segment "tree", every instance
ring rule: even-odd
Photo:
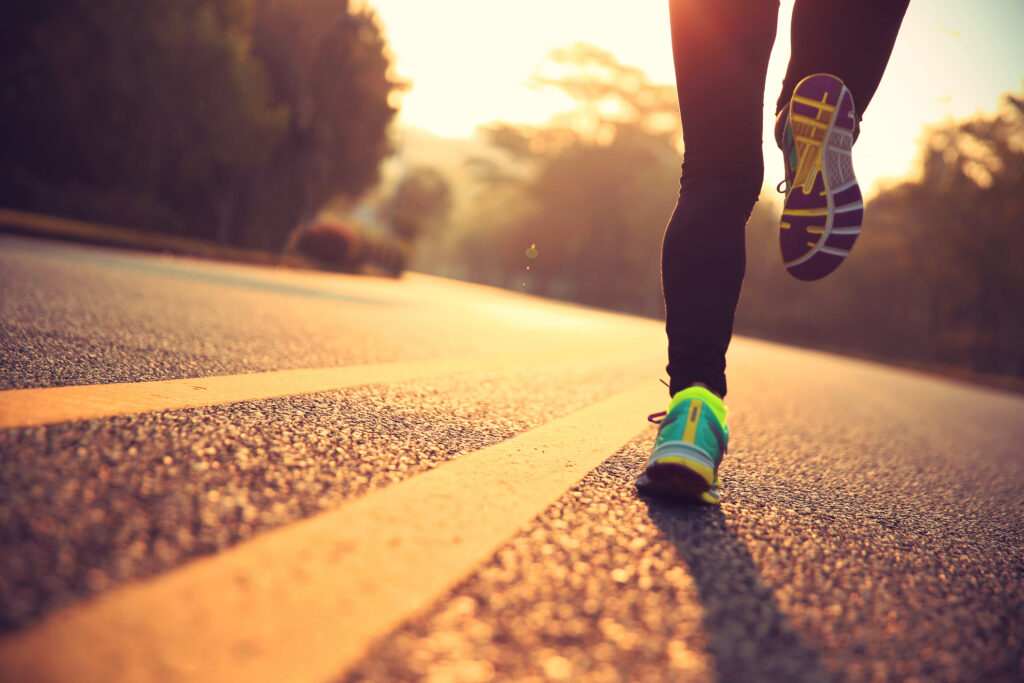
[[[497,124],[485,129],[491,144],[505,152],[508,162],[502,166],[479,158],[470,162],[485,190],[478,231],[466,240],[463,251],[473,263],[472,278],[553,296],[652,315],[661,314],[658,249],[677,186],[679,158],[676,148],[678,123],[674,87],[651,83],[641,70],[619,63],[610,53],[584,43],[553,51],[549,62],[533,82],[539,87],[558,88],[576,100],[576,108],[539,127]],[[533,259],[523,255],[532,244],[537,253]]]
[[[441,227],[448,217],[452,203],[451,187],[448,181],[437,169],[427,166],[415,166],[405,173],[386,202],[384,209],[385,215],[394,235],[407,243],[411,243],[422,234],[434,231]]]
[[[4,38],[0,47],[0,205],[279,250],[292,227],[311,216],[334,194],[355,196],[376,182],[378,163],[388,151],[386,128],[395,111],[387,99],[396,86],[387,76],[390,65],[379,28],[369,10],[351,12],[347,0],[9,0],[0,9]]]
[[[274,249],[297,222],[309,221],[326,202],[336,195],[355,197],[378,181],[378,164],[390,151],[386,130],[396,110],[388,100],[399,85],[388,76],[390,65],[382,35],[370,10],[351,11],[348,0],[258,0],[254,33],[254,53],[267,68],[275,102],[287,107],[292,114],[284,141],[275,154],[272,163],[252,176],[248,183],[249,210],[237,227],[249,230],[249,242]],[[265,193],[268,187],[276,188],[274,193]]]
[[[248,55],[249,10],[242,0],[155,0],[141,4],[125,0],[16,2],[4,8],[5,28],[19,36],[0,65],[0,142],[5,150],[0,176],[0,200],[7,206],[68,214],[139,227],[201,235],[212,225],[223,179],[243,168],[264,163],[281,135],[287,112],[271,107],[261,69]]]
[[[932,316],[931,335],[958,336],[947,340],[942,350],[968,356],[971,366],[977,370],[1024,375],[1024,277],[1024,119],[1024,93],[1006,95],[999,112],[935,128],[929,134],[924,148],[922,180],[906,188],[906,204],[921,217],[917,234],[918,270],[930,285],[929,308],[939,314]]]

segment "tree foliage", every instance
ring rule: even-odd
[[[425,234],[439,230],[446,221],[452,206],[452,190],[449,182],[439,170],[429,166],[417,166],[408,170],[402,177],[387,200],[383,211],[394,235],[408,244]]]
[[[285,136],[286,144],[279,147],[272,163],[251,183],[249,223],[285,224],[296,216],[309,221],[328,200],[339,194],[353,198],[377,182],[379,161],[390,152],[385,131],[395,111],[387,99],[397,85],[386,76],[389,66],[382,37],[368,10],[352,13],[346,0],[258,0],[253,51],[267,68],[276,103],[286,107],[292,114]],[[262,193],[266,187],[278,188],[274,196],[268,197]]]
[[[911,362],[964,366],[974,371],[1024,377],[1024,93],[1009,96],[999,112],[933,127],[923,140],[921,176],[881,192],[868,202],[862,235],[849,262],[825,280],[809,284],[787,276],[779,258],[777,213],[773,204],[760,201],[747,225],[747,271],[736,322],[736,331],[782,341]],[[433,264],[439,271],[477,281],[652,316],[663,314],[659,285],[659,244],[678,189],[677,131],[661,125],[667,116],[679,127],[671,87],[653,85],[640,73],[592,46],[577,46],[555,53],[556,75],[544,75],[542,83],[572,95],[578,108],[540,127],[494,124],[485,131],[492,145],[504,152],[506,163],[478,157],[469,162],[478,184],[475,215],[449,257],[458,265]]]
[[[469,278],[565,299],[653,314],[660,310],[658,254],[662,231],[670,212],[678,175],[677,131],[664,126],[664,118],[677,118],[674,88],[653,84],[639,69],[619,63],[612,55],[591,45],[576,44],[551,54],[554,75],[538,75],[536,85],[560,89],[576,101],[577,108],[539,127],[495,123],[484,131],[493,145],[505,153],[508,164],[480,159],[469,160],[480,183],[478,225],[459,246]],[[533,246],[535,257],[523,256]]]
[[[394,84],[389,81],[382,37],[370,14],[349,12],[347,0],[10,0],[0,11],[5,37],[0,65],[0,203],[7,206],[265,247],[280,247],[289,230],[335,193],[357,194],[375,181],[377,163],[387,151],[385,129],[394,111],[387,101]]]

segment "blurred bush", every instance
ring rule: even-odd
[[[294,231],[287,246],[287,251],[341,269],[355,269],[361,256],[362,248],[362,238],[350,225],[340,221],[325,219],[321,219],[309,224],[301,226]]]
[[[343,221],[330,217],[322,216],[295,229],[289,238],[286,248],[286,252],[300,255],[323,267],[342,272],[379,274],[397,277],[404,271],[408,256],[408,247],[399,241],[372,236]]]
[[[395,112],[388,98],[399,86],[391,79],[382,35],[370,10],[351,11],[348,0],[6,0],[0,7],[0,189],[0,205],[259,248],[280,249],[293,225],[315,216],[322,205],[336,195],[355,196],[376,183],[379,161],[389,152],[385,130]]]

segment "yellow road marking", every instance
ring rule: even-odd
[[[327,391],[368,384],[401,382],[434,375],[493,370],[581,358],[580,352],[569,350],[540,351],[449,359],[433,359],[315,369],[300,369],[171,380],[10,390],[0,392],[0,429],[42,425],[68,421],[165,410],[172,410]],[[621,355],[625,349],[636,357],[647,357],[649,348],[605,348],[584,354],[589,359],[611,352]]]
[[[269,533],[214,556],[196,561],[154,579],[133,584],[56,613],[34,627],[0,640],[0,668],[7,680],[101,682],[153,680],[225,681],[318,681],[337,676],[357,661],[372,643],[447,590],[571,486],[645,428],[643,413],[665,400],[663,387],[653,380],[502,443],[477,451],[423,474],[369,494],[338,509]]]

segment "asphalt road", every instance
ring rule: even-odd
[[[737,338],[730,354],[730,452],[723,467],[723,506],[714,508],[639,498],[632,486],[655,435],[643,418],[664,405],[637,406],[635,439],[607,445],[607,460],[547,504],[544,512],[472,562],[474,568],[374,641],[357,660],[334,669],[340,681],[608,680],[881,680],[1020,681],[1024,674],[1024,398],[840,357]],[[0,241],[0,395],[9,390],[155,381],[432,359],[484,358],[476,369],[322,392],[0,429],[0,672],[19,638],[111,594],[164,577],[328,510],[333,510],[574,414],[645,380],[656,384],[665,359],[660,324],[414,274],[398,281],[210,263],[3,237]]]

